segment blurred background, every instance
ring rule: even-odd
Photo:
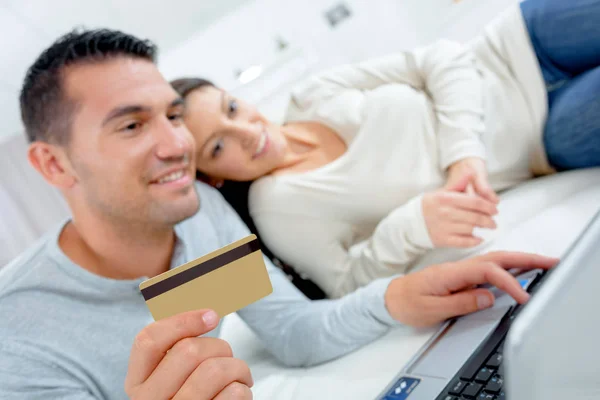
[[[467,40],[480,30],[490,19],[514,0],[167,0],[0,0],[0,55],[0,108],[3,123],[0,129],[0,141],[22,133],[17,97],[26,70],[38,54],[60,35],[77,26],[89,28],[108,27],[122,30],[154,41],[159,47],[159,67],[168,79],[184,76],[201,76],[212,80],[218,85],[255,104],[273,120],[281,118],[288,90],[294,83],[308,74],[333,65],[354,62],[427,43],[439,37]]]

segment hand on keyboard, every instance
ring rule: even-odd
[[[418,327],[430,326],[448,319],[491,307],[496,299],[490,290],[474,286],[488,283],[506,292],[521,304],[529,300],[529,295],[521,286],[518,280],[507,271],[517,267],[523,270],[540,269],[549,269],[557,263],[557,259],[534,254],[513,252],[495,252],[461,261],[430,266],[421,271],[397,278],[391,282],[385,295],[385,304],[392,317],[405,324]]]

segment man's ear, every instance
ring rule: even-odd
[[[67,189],[73,186],[77,181],[76,176],[64,148],[48,143],[36,141],[30,144],[27,155],[30,163],[42,176],[48,183],[61,189]]]

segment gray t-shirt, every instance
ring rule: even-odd
[[[125,399],[124,382],[133,339],[140,330],[153,321],[138,287],[145,277],[134,280],[112,280],[93,274],[73,263],[58,247],[58,239],[63,223],[31,248],[0,271],[0,395],[0,399]],[[395,324],[384,306],[384,293],[390,279],[379,280],[340,300],[310,301],[290,283],[283,273],[266,260],[274,290],[272,294],[237,313],[257,334],[269,351],[286,365],[303,366],[324,362],[349,352],[377,338]],[[177,243],[172,262],[173,268],[248,235],[249,231],[238,216],[216,190],[202,184],[197,184],[202,206],[197,214],[175,227]],[[209,334],[219,335],[219,327]]]

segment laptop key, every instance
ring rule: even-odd
[[[452,395],[460,395],[463,391],[465,388],[467,384],[468,383],[460,380],[456,380],[452,385],[448,393]]]
[[[485,392],[486,391],[490,393],[497,394],[501,391],[503,384],[503,379],[498,376],[494,376],[488,383],[485,388]]]
[[[502,362],[503,358],[502,354],[496,353],[490,358],[486,364],[486,366],[490,368],[497,369],[500,365]]]
[[[504,364],[503,362],[497,370],[497,375],[500,375],[498,376],[504,377],[505,373]]]
[[[487,383],[493,374],[493,371],[489,369],[484,367],[478,373],[475,378],[475,381],[479,383]]]
[[[465,389],[462,394],[463,397],[469,399],[476,399],[478,394],[482,390],[483,386],[483,385],[475,383],[469,383]]]
[[[497,327],[488,339],[484,343],[482,348],[478,349],[476,353],[472,355],[461,372],[460,376],[464,377],[468,380],[472,380],[473,378],[478,372],[489,356],[497,348],[499,343],[504,340],[511,323],[510,318],[510,312],[507,312],[500,321]]]
[[[478,372],[478,370],[473,368],[467,368],[462,371],[461,370],[460,379],[467,381],[473,381],[473,380],[475,376]]]
[[[481,392],[477,398],[477,400],[496,400],[496,398],[494,394],[487,393],[485,392]]]
[[[458,398],[454,396],[449,395],[447,396],[442,400],[459,400]]]
[[[496,399],[497,400],[506,400],[505,394],[504,390],[503,392],[502,390]]]

